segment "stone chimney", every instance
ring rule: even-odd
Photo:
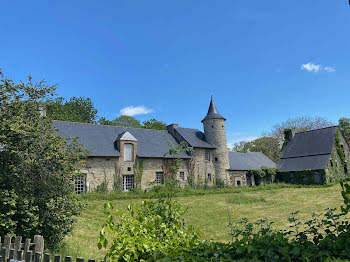
[[[38,112],[39,110],[40,117],[46,117],[46,112],[45,105],[39,105],[38,108]]]
[[[171,124],[167,126],[166,125],[166,129],[170,134],[174,135],[175,133],[175,129],[179,128],[179,125],[174,123],[172,124]]]
[[[289,142],[290,141],[294,138],[295,133],[296,132],[289,128],[285,129],[284,130],[284,136],[285,142]]]

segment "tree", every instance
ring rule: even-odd
[[[254,140],[249,142],[243,141],[238,142],[240,143],[235,143],[233,150],[233,151],[240,152],[261,152],[275,162],[278,162],[281,154],[280,147],[277,139],[276,139],[272,137],[266,137],[266,136]]]
[[[339,121],[339,126],[345,138],[350,145],[350,119],[348,118],[341,118]]]
[[[123,126],[126,127],[138,128],[142,128],[142,126],[139,120],[132,116],[122,115],[120,116],[113,120],[108,120],[103,117],[99,119],[98,123],[102,125]]]
[[[77,168],[86,153],[74,138],[67,141],[57,135],[56,131],[49,118],[40,116],[38,109],[46,99],[53,95],[56,86],[49,86],[43,81],[34,84],[29,76],[28,81],[17,84],[12,80],[7,78],[0,71],[0,141],[2,148],[0,155],[0,235],[12,234],[21,235],[25,237],[32,237],[36,234],[43,235],[49,248],[55,247],[72,228],[75,221],[75,216],[80,213],[81,207],[75,198],[71,182],[78,173]]]
[[[297,132],[301,132],[310,130],[315,129],[322,128],[334,125],[333,123],[326,118],[317,116],[313,117],[309,116],[304,116],[300,117],[296,117],[287,119],[287,120],[273,126],[271,132],[265,135],[267,136],[275,138],[279,143],[281,145],[283,144],[284,136],[284,129],[292,129],[292,131]]]
[[[69,101],[66,101],[63,97],[59,97],[53,100],[51,99],[46,102],[46,111],[48,117],[54,120],[58,120],[75,122],[90,123],[94,123],[96,119],[97,115],[97,110],[92,102],[90,98],[78,97],[71,97]]]
[[[250,142],[246,141],[242,141],[235,143],[233,149],[232,147],[232,151],[239,152],[248,152],[249,150]]]
[[[147,129],[166,130],[166,124],[164,122],[156,120],[157,119],[151,119],[143,122],[143,127]]]
[[[249,143],[249,151],[252,152],[261,152],[272,160],[276,163],[279,161],[280,155],[281,153],[278,140],[272,137],[262,137],[257,139],[250,142]]]

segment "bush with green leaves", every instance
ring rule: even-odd
[[[247,175],[254,177],[254,178],[256,185],[259,185],[267,183],[273,183],[275,179],[277,173],[277,169],[275,168],[267,167],[263,166],[259,169],[255,170],[249,170],[247,173]]]
[[[72,184],[74,177],[80,174],[76,171],[86,152],[77,141],[73,138],[68,141],[57,135],[55,128],[49,119],[40,115],[38,109],[46,99],[54,94],[55,86],[48,86],[45,82],[33,83],[29,77],[28,82],[13,83],[14,81],[3,76],[0,71],[0,143],[3,147],[0,151],[0,190],[1,194],[0,201],[0,235],[12,234],[21,235],[25,237],[32,237],[37,234],[43,235],[48,247],[55,247],[72,228],[75,217],[80,212],[81,207],[74,194]]]

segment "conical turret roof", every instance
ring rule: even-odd
[[[208,112],[206,116],[202,121],[202,122],[209,119],[220,119],[227,120],[221,115],[220,115],[217,109],[213,100],[213,96],[211,96],[211,101],[209,107]]]

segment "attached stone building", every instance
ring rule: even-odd
[[[279,180],[287,183],[308,184],[324,184],[336,181],[349,176],[348,165],[350,159],[349,150],[349,146],[338,126],[330,127],[297,133],[295,135],[290,131],[287,139],[287,143],[282,153],[282,155],[278,164],[279,173],[278,178]]]
[[[169,168],[172,164],[173,158],[168,153],[172,147],[177,147],[182,142],[186,142],[188,146],[193,147],[193,153],[181,153],[179,157],[183,160],[177,176],[181,186],[191,184],[212,186],[219,182],[227,185],[244,186],[248,184],[246,174],[233,165],[238,161],[231,161],[235,156],[227,148],[225,124],[225,118],[220,115],[212,98],[208,112],[202,121],[204,128],[204,133],[196,129],[178,127],[177,123],[169,125],[166,130],[157,130],[100,125],[60,121],[54,121],[58,134],[64,137],[78,137],[78,141],[90,151],[84,167],[80,169],[84,175],[76,180],[76,192],[79,193],[94,190],[103,183],[108,184],[108,190],[118,189],[129,190],[135,187],[145,189],[152,186],[164,183],[164,179],[169,173]],[[270,160],[271,166],[275,164]]]

